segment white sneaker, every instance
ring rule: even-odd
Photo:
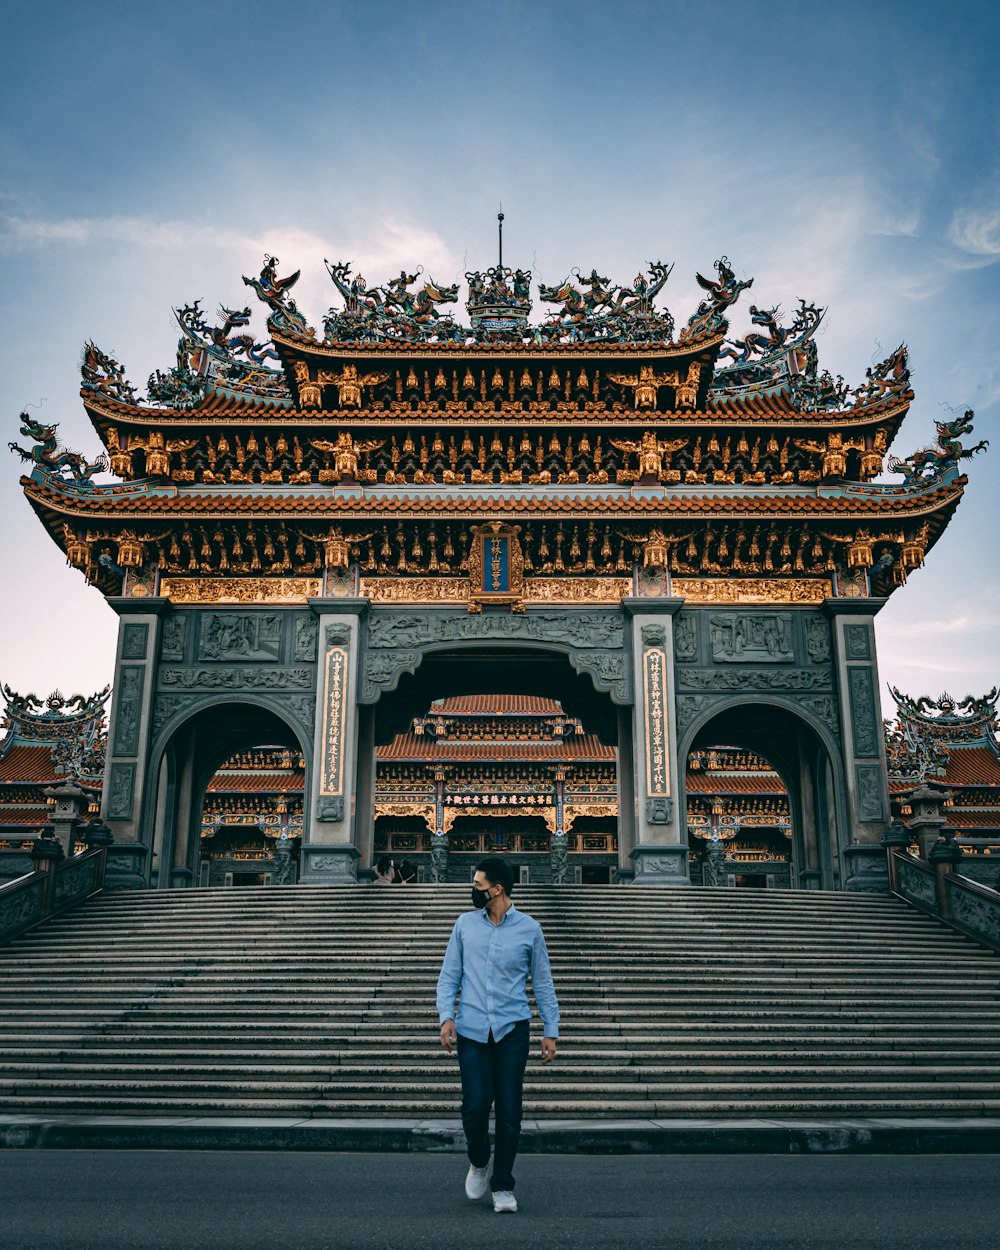
[[[492,1196],[495,1213],[516,1213],[518,1209],[517,1201],[514,1195],[511,1191],[493,1191]]]
[[[467,1197],[471,1200],[478,1200],[485,1196],[489,1188],[488,1181],[489,1165],[479,1168],[470,1164],[465,1183],[465,1190]]]

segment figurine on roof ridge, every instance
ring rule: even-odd
[[[706,291],[706,295],[680,334],[680,342],[685,342],[697,337],[726,328],[725,312],[735,302],[742,291],[751,287],[755,279],[739,280],[730,266],[727,257],[723,256],[714,263],[719,276],[717,280],[705,278],[702,274],[696,272],[696,281]]]
[[[301,269],[283,278],[278,278],[277,269],[279,262],[277,257],[266,254],[259,278],[243,277],[244,284],[253,288],[259,299],[272,310],[268,321],[279,328],[310,337],[312,333],[293,299],[288,298],[288,292],[300,278]]]
[[[101,453],[94,462],[87,462],[84,456],[79,453],[65,449],[59,449],[56,434],[59,425],[46,426],[30,417],[28,413],[21,412],[19,433],[35,441],[35,445],[29,450],[12,441],[8,443],[9,450],[19,455],[23,462],[30,462],[48,474],[65,479],[67,469],[72,480],[78,484],[88,484],[95,473],[108,471],[108,459]]]
[[[969,459],[989,447],[989,441],[984,439],[967,449],[960,440],[962,435],[971,433],[974,411],[969,408],[961,417],[949,422],[934,422],[938,435],[936,445],[921,449],[904,458],[891,457],[887,466],[890,472],[904,473],[904,486],[921,485],[938,477],[947,469],[957,466],[961,459]]]
[[[612,283],[594,269],[586,278],[576,268],[571,272],[581,284],[578,288],[568,278],[557,284],[549,286],[539,282],[539,295],[544,302],[563,305],[561,310],[550,314],[548,320],[538,331],[542,341],[557,341],[564,337],[571,341],[670,342],[673,336],[674,324],[671,313],[654,309],[653,302],[672,272],[673,266],[655,260],[648,265],[649,281],[640,271],[629,288]]]

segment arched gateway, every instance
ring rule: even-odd
[[[764,332],[728,340],[730,310],[746,286],[723,259],[696,312],[676,335],[672,316],[654,303],[671,270],[658,263],[624,287],[598,275],[538,290],[554,311],[531,326],[530,273],[500,267],[469,275],[468,325],[442,312],[459,290],[402,275],[375,288],[341,264],[327,266],[342,301],[316,333],[288,295],[293,283],[269,256],[259,277],[245,280],[268,307],[268,343],[239,332],[251,314],[224,309],[212,327],[197,302],[178,311],[178,366],[150,378],[147,399],[138,398],[117,363],[87,344],[82,397],[120,484],[96,485],[97,465],[59,451],[54,431],[22,418],[35,466],[23,489],[52,536],[121,616],[103,812],[118,841],[112,861],[120,886],[147,882],[154,850],[163,886],[192,879],[198,794],[226,754],[266,744],[299,752],[306,763],[299,876],[305,882],[352,881],[374,852],[376,744],[442,696],[522,690],[588,708],[616,753],[618,880],[684,885],[706,829],[689,829],[684,777],[687,754],[720,743],[766,756],[782,781],[794,884],[878,889],[888,801],[872,617],[940,536],[967,482],[960,470],[971,415],[940,427],[937,446],[887,466],[906,474],[902,486],[873,485],[912,397],[903,347],[852,389],[818,369],[814,334],[823,312],[804,302],[786,326],[778,309],[749,311]],[[447,818],[444,770],[433,796],[433,864],[442,863],[457,816]],[[558,867],[564,818],[537,809]]]

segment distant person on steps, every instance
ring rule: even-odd
[[[462,1117],[470,1164],[465,1183],[466,1197],[477,1201],[491,1191],[495,1213],[517,1212],[513,1166],[520,1138],[524,1074],[529,1051],[530,1008],[525,987],[529,976],[543,1024],[541,1059],[546,1065],[555,1058],[559,1011],[541,925],[512,905],[513,874],[507,862],[497,855],[481,860],[473,877],[472,910],[461,915],[453,928],[436,989],[441,1045],[449,1054],[456,1045],[462,1084]],[[490,1177],[489,1116],[495,1102],[495,1153]],[[457,1016],[454,999],[462,991]]]

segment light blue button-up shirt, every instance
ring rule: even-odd
[[[458,1033],[475,1041],[486,1042],[491,1031],[495,1040],[502,1039],[518,1021],[532,1018],[525,985],[529,975],[546,1038],[558,1038],[559,1011],[546,947],[540,924],[511,905],[498,925],[494,925],[485,908],[461,914],[454,926],[437,983],[437,1005],[440,1023],[454,1019]],[[456,1015],[454,998],[461,989],[461,997]]]

